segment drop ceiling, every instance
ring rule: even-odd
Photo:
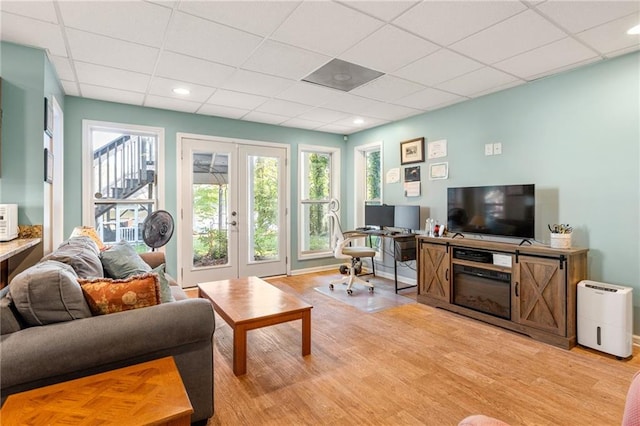
[[[628,29],[640,23],[640,1],[516,1],[328,1],[0,1],[0,38],[5,41],[45,49],[67,95],[342,134],[349,134],[526,83],[536,79],[640,49],[640,37],[625,34]],[[384,73],[381,77],[347,92],[327,88],[303,81],[307,75],[336,58]],[[190,95],[175,95],[173,88],[188,88]]]

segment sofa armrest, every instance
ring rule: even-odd
[[[134,310],[37,327],[33,327],[2,336],[0,342],[0,379],[2,389],[44,380],[76,374],[80,371],[97,371],[102,366],[125,363],[129,360],[144,357],[154,353],[161,354],[169,352],[174,348],[184,347],[201,342],[211,343],[215,327],[215,317],[211,304],[203,299],[186,299],[175,302]]]

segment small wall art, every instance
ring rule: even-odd
[[[424,137],[420,137],[422,138],[418,138],[406,141],[400,143],[401,153],[401,165],[409,164],[414,163],[424,162]]]
[[[45,97],[44,100],[44,130],[48,136],[53,137],[53,108],[51,100]]]
[[[48,183],[53,183],[53,153],[48,149],[44,147],[44,181]]]
[[[444,162],[440,163],[433,163],[429,165],[429,179],[431,180],[444,179],[448,179],[448,162]]]

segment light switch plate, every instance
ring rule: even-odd
[[[485,144],[485,148],[484,150],[485,156],[488,156],[493,155],[493,144]]]
[[[493,154],[496,155],[501,155],[502,153],[502,144],[500,143],[494,143],[493,146]]]

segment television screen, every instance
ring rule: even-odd
[[[409,230],[420,230],[420,206],[416,205],[396,205],[394,214],[395,218],[394,227]]]
[[[382,228],[387,227],[394,227],[394,206],[380,205],[365,205],[365,226],[373,226]]]
[[[532,183],[523,185],[510,185],[448,188],[447,207],[448,215],[447,224],[449,232],[472,233],[507,236],[523,238],[534,238],[535,224],[535,187]]]

